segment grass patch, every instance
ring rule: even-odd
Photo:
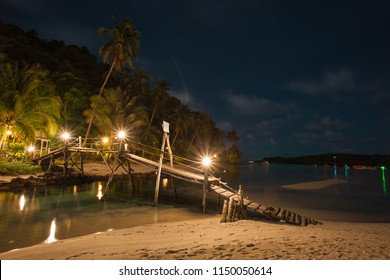
[[[0,161],[0,174],[3,175],[16,175],[33,174],[42,171],[41,167],[22,162],[12,162]]]

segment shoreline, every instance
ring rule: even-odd
[[[219,215],[209,215],[204,218],[191,220],[150,224],[86,235],[79,237],[61,240],[50,244],[40,244],[28,247],[0,253],[0,259],[5,260],[47,260],[51,259],[62,260],[178,260],[238,259],[303,260],[342,260],[346,259],[361,260],[367,260],[390,259],[390,223],[325,222],[321,225],[310,225],[306,227],[294,226],[281,223],[268,222],[263,220],[241,220],[231,223],[219,223]]]
[[[75,172],[71,172],[68,178],[64,178],[61,173],[50,173],[42,172],[34,174],[16,175],[1,175],[0,180],[0,191],[4,191],[17,190],[22,188],[39,187],[43,187],[53,185],[59,185],[89,182],[104,180],[108,180],[110,173],[109,168],[102,162],[86,162],[84,165],[84,175],[82,176],[80,171]],[[155,170],[136,164],[131,165],[132,171],[132,175],[139,176],[146,176],[154,174]],[[120,168],[114,172],[114,179],[128,178],[128,174],[122,169]]]

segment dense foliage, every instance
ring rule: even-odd
[[[215,122],[207,113],[194,111],[178,99],[169,95],[170,89],[169,82],[153,77],[143,68],[134,69],[133,61],[137,56],[139,46],[136,40],[140,39],[140,34],[133,26],[132,33],[126,35],[133,49],[122,45],[120,50],[114,48],[119,45],[112,40],[101,47],[102,63],[84,47],[67,45],[62,41],[49,41],[41,39],[34,30],[26,32],[14,25],[0,22],[0,134],[1,140],[0,149],[4,148],[10,141],[22,143],[26,146],[33,142],[34,137],[54,137],[59,129],[69,129],[76,135],[85,135],[88,126],[88,122],[92,123],[89,137],[98,137],[111,134],[117,129],[124,127],[131,131],[131,137],[149,146],[160,148],[162,136],[161,124],[164,120],[171,124],[171,144],[174,153],[181,156],[193,157],[195,153],[211,152],[218,155],[220,159],[235,163],[240,160],[240,153],[237,147],[238,136],[234,131],[227,134],[217,128]],[[113,30],[102,28],[101,35],[113,35],[115,29],[132,23],[127,19],[120,23],[115,23]]]

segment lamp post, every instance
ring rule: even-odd
[[[209,173],[209,168],[212,162],[210,157],[206,156],[205,156],[202,161],[202,163],[204,170],[204,174],[203,193],[203,200],[202,198],[203,213],[206,213],[207,203],[207,196]]]

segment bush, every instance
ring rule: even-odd
[[[9,146],[8,151],[7,149],[6,153],[10,159],[15,160],[21,160],[25,158],[26,157],[26,153],[25,149],[24,144],[20,143],[10,143]]]
[[[33,174],[37,172],[41,172],[42,171],[40,167],[39,166],[35,166],[22,162],[12,162],[0,161],[0,174],[3,175],[16,175],[29,174]]]

